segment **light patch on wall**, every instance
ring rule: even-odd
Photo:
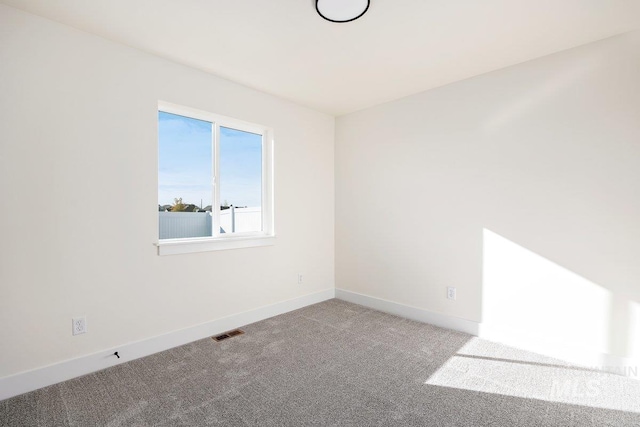
[[[609,331],[611,299],[610,291],[489,230],[483,229],[483,278],[482,301],[483,320],[481,330],[481,337],[499,341],[510,345],[588,365],[598,364],[599,360],[589,359],[589,355],[607,353],[609,349],[608,335]],[[566,353],[560,354],[558,349],[564,349]]]
[[[425,384],[537,400],[640,413],[640,401],[636,398],[640,393],[640,381],[622,376],[604,372],[598,369],[572,367],[549,358],[496,345],[474,337],[428,379]]]

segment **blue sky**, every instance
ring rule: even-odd
[[[159,111],[159,178],[158,201],[160,205],[173,204],[175,198],[182,198],[184,203],[191,203],[205,207],[212,204],[212,128],[211,123]],[[261,183],[262,153],[261,136],[233,129],[221,127],[220,144],[220,193],[221,203],[227,202],[236,206],[261,206]]]

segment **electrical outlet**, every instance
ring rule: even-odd
[[[447,299],[454,300],[456,300],[456,288],[454,287],[447,287]]]
[[[303,284],[303,276],[300,272],[298,275],[298,284]]]
[[[87,332],[87,326],[86,317],[82,316],[84,317],[77,317],[72,319],[72,334],[75,335],[83,334]]]

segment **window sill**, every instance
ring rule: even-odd
[[[158,255],[172,255],[234,249],[268,246],[275,245],[275,236],[272,235],[268,236],[252,236],[216,238],[169,239],[160,241],[156,243]]]

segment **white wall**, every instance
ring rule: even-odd
[[[230,82],[76,30],[0,5],[0,176],[2,204],[0,211],[0,377],[65,360],[334,287],[334,118]],[[276,246],[160,257],[154,245],[158,234],[157,193],[157,105],[158,99],[269,126],[275,129],[275,200],[277,241]],[[89,333],[71,337],[71,317],[86,314]],[[297,285],[297,272],[304,273],[305,285]]]
[[[338,118],[336,125],[336,286],[346,290],[475,321],[518,330],[522,338],[534,333],[583,348],[623,356],[639,355],[634,353],[633,308],[640,300],[640,49],[640,33],[630,33],[477,77]],[[457,286],[457,301],[446,300],[446,286]],[[598,326],[590,335],[587,327]]]

